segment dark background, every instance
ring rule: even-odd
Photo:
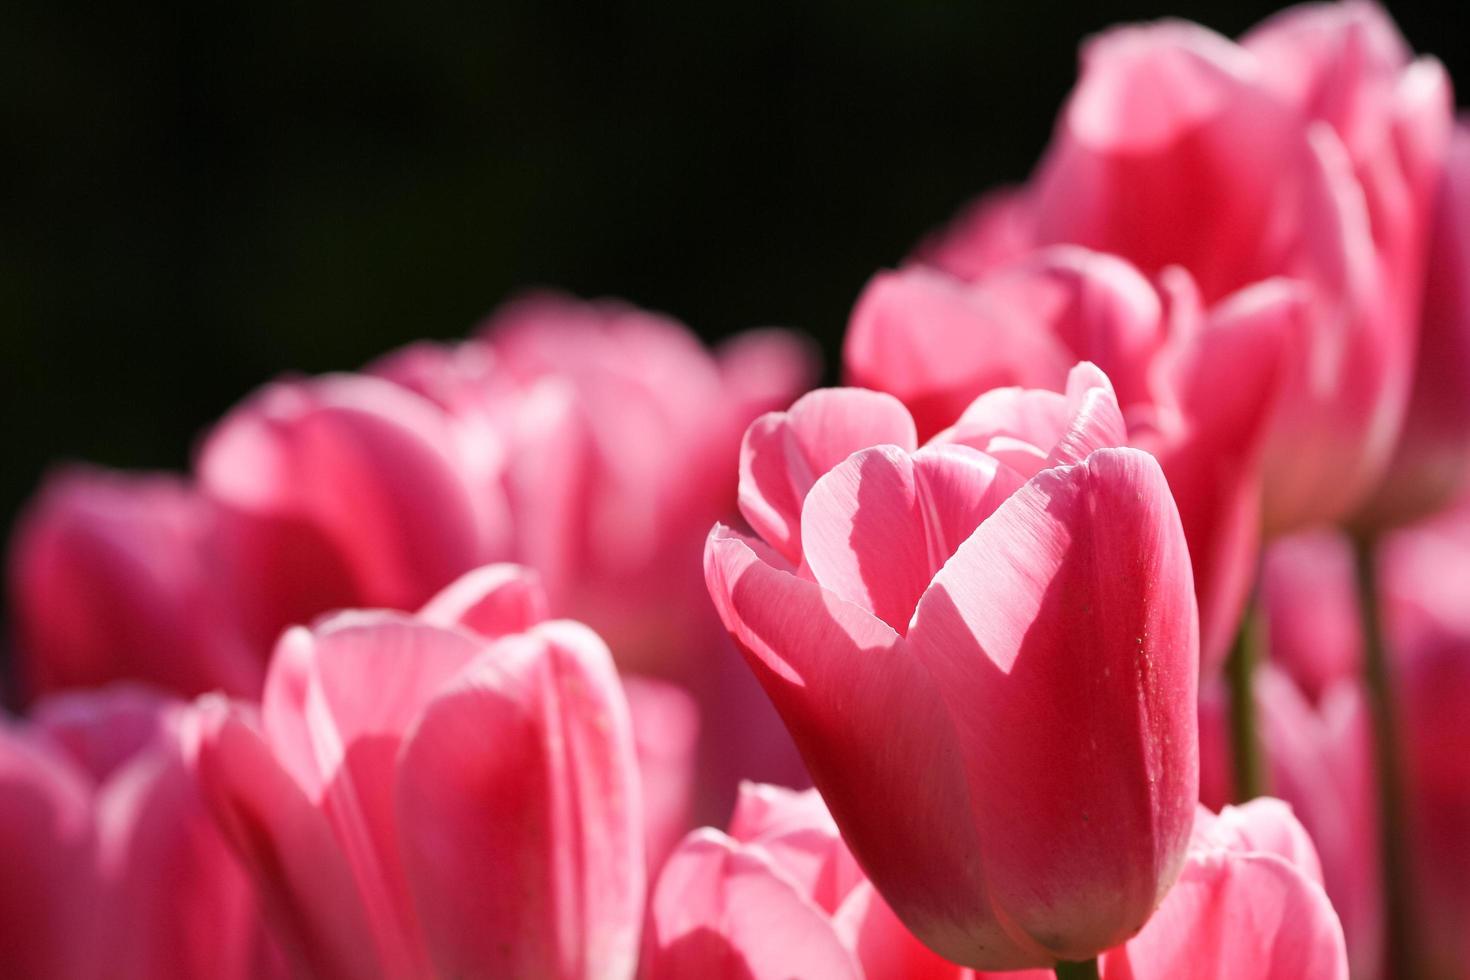
[[[1,529],[53,459],[84,458],[125,467],[182,467],[199,430],[258,383],[281,371],[350,368],[414,337],[457,337],[507,294],[528,283],[556,284],[584,294],[614,294],[676,315],[711,339],[756,323],[796,325],[818,337],[833,357],[850,304],[873,269],[897,261],[919,235],[983,187],[1027,175],[1072,78],[1077,40],[1113,21],[1178,14],[1236,34],[1273,8],[1259,3],[1217,3],[749,2],[743,4],[496,2],[465,11],[443,4],[198,3],[185,10],[149,13],[135,5],[39,4],[8,5],[0,43],[0,383],[6,445],[0,477]],[[1441,55],[1457,78],[1470,77],[1465,13],[1403,5],[1393,10],[1414,46]]]

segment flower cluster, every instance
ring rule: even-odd
[[[1470,495],[1470,124],[1455,121],[1448,75],[1434,59],[1414,56],[1380,7],[1350,0],[1286,10],[1235,41],[1182,21],[1118,27],[1088,41],[1051,144],[1026,184],[984,194],[857,297],[841,351],[845,387],[814,390],[815,356],[793,332],[753,330],[710,352],[680,323],[621,304],[542,294],[511,301],[464,343],[411,345],[352,373],[278,379],[245,399],[202,438],[188,476],[62,468],[48,478],[16,526],[8,558],[17,712],[0,723],[0,973],[7,977],[648,978],[875,980],[1035,977],[1451,980],[1470,976]]]

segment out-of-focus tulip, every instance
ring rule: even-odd
[[[692,645],[705,643],[714,630],[699,585],[700,544],[710,524],[729,515],[734,501],[738,450],[743,429],[760,413],[786,407],[815,376],[811,355],[794,336],[777,330],[743,334],[712,355],[686,327],[664,317],[611,301],[583,302],[557,295],[539,293],[508,304],[486,322],[480,335],[506,381],[528,390],[560,390],[560,418],[532,422],[556,425],[559,444],[534,447],[512,429],[511,496],[521,538],[517,559],[543,572],[554,610],[588,623],[606,638],[623,667],[686,681],[704,669],[686,670]],[[551,488],[538,474],[519,474],[522,463],[560,474],[563,485]]]
[[[627,977],[635,967],[644,896],[643,826],[632,734],[626,706],[607,649],[587,628],[567,621],[545,622],[495,640],[394,613],[344,613],[283,635],[272,661],[259,716],[212,696],[195,707],[193,758],[198,780],[217,821],[257,881],[278,934],[300,969],[319,977]]]
[[[1258,701],[1276,791],[1294,805],[1319,843],[1331,896],[1342,914],[1356,973],[1375,977],[1379,966],[1372,957],[1383,914],[1376,878],[1376,847],[1371,836],[1376,819],[1371,762],[1366,750],[1362,699],[1356,678],[1362,648],[1351,556],[1344,538],[1320,533],[1281,540],[1267,553],[1264,601],[1270,621],[1271,657],[1296,683],[1292,686],[1276,670],[1266,669]],[[1421,962],[1432,978],[1462,975],[1464,923],[1470,911],[1470,747],[1461,721],[1470,710],[1470,608],[1464,601],[1464,568],[1470,567],[1470,509],[1463,505],[1433,520],[1398,531],[1384,538],[1379,563],[1391,680],[1403,729],[1396,736],[1407,785],[1408,843]],[[1216,782],[1206,777],[1204,799],[1220,798]],[[1313,710],[1296,691],[1297,686],[1318,704]],[[1211,773],[1211,753],[1205,753],[1204,773]],[[1206,719],[1201,735],[1215,727]]]
[[[1311,838],[1320,857],[1322,883],[1341,920],[1354,976],[1367,980],[1381,975],[1384,920],[1382,901],[1377,808],[1368,707],[1358,682],[1350,677],[1333,681],[1312,705],[1286,672],[1272,662],[1260,666],[1254,687],[1261,742],[1267,762],[1269,791],[1290,804]],[[1233,797],[1225,691],[1215,683],[1201,697],[1201,801],[1208,806],[1220,806]]]
[[[728,835],[708,828],[689,835],[672,855],[652,895],[645,941],[644,976],[649,980],[697,976],[720,980],[761,980],[791,977],[946,980],[973,977],[972,972],[942,959],[909,934],[865,878],[815,791],[798,792],[767,785],[743,784]]]
[[[1269,657],[1284,669],[1311,701],[1320,703],[1327,692],[1340,682],[1359,678],[1363,662],[1363,646],[1357,599],[1353,587],[1353,556],[1350,543],[1342,534],[1323,530],[1290,536],[1273,543],[1266,551],[1262,565],[1260,600],[1266,619]]]
[[[16,645],[26,692],[32,696],[66,688],[95,686],[122,679],[141,679],[186,695],[220,688],[241,695],[257,691],[264,673],[264,658],[253,652],[233,624],[210,547],[214,513],[182,480],[162,475],[135,476],[77,467],[53,473],[19,522],[9,557],[9,591],[17,624]]]
[[[848,845],[892,909],[928,946],[955,962],[987,969],[1014,969],[1085,958],[1124,940],[1142,927],[1177,873],[1192,822],[1197,788],[1197,619],[1187,553],[1173,502],[1155,460],[1143,452],[1118,448],[1124,425],[1107,378],[1086,364],[1073,371],[1067,392],[1002,390],[983,399],[941,440],[915,451],[901,404],[879,393],[816,392],[785,413],[752,425],[743,455],[741,508],[765,542],[716,526],[706,549],[706,578],[721,616],[787,723]]]
[[[1241,807],[1226,807],[1218,817],[1202,809],[1182,872],[1161,907],[1137,937],[1103,957],[1100,973],[1107,980],[1347,980],[1348,966],[1341,925],[1321,885],[1321,875],[1311,841],[1286,805],[1263,797]]]
[[[283,975],[280,962],[266,940],[249,883],[206,813],[180,751],[179,720],[183,707],[138,689],[115,688],[42,700],[30,724],[0,722],[0,847],[6,855],[4,876],[0,876],[0,958],[6,977],[66,980],[113,978],[241,978]]]
[[[970,970],[937,957],[904,928],[861,872],[815,792],[796,793],[771,787],[746,785],[727,835],[708,828],[689,835],[672,857],[654,891],[645,938],[645,978],[697,976],[723,980],[759,980],[799,976],[888,980],[1051,980],[1051,970],[990,973]],[[1280,800],[1259,799],[1242,807],[1225,807],[1218,816],[1200,807],[1181,876],[1141,934],[1099,957],[1102,980],[1345,980],[1347,971],[1341,927],[1321,886],[1322,874],[1311,837]]]
[[[1059,119],[1052,144],[1030,184],[964,214],[953,228],[923,245],[919,257],[972,279],[1031,247],[1066,242],[1120,255],[1151,277],[1181,266],[1191,274],[1208,309],[1262,282],[1285,276],[1304,290],[1308,309],[1288,354],[1265,454],[1265,523],[1271,534],[1351,516],[1385,471],[1408,402],[1431,223],[1453,116],[1448,81],[1438,62],[1412,57],[1387,15],[1369,3],[1341,3],[1298,7],[1256,28],[1238,44],[1196,25],[1174,22],[1117,28],[1090,40],[1083,49],[1080,79]],[[1246,384],[1259,365],[1243,357],[1217,373]]]
[[[981,393],[1002,384],[1061,389],[1068,368],[1079,359],[1093,360],[1113,379],[1129,429],[1129,443],[1153,452],[1164,469],[1189,542],[1200,609],[1202,644],[1207,674],[1223,661],[1251,584],[1260,536],[1260,459],[1277,389],[1275,366],[1297,329],[1303,306],[1300,292],[1282,280],[1261,284],[1205,312],[1187,272],[1172,268],[1157,288],[1123,259],[1064,245],[1032,252],[988,270],[969,284],[920,265],[874,277],[855,308],[844,351],[847,374],[852,382],[896,395],[912,410],[922,438],[948,425]],[[1249,363],[1245,374],[1219,371],[1221,363]]]
[[[1428,515],[1450,503],[1465,486],[1470,470],[1470,124],[1462,120],[1456,127],[1436,205],[1416,365],[1408,411],[1395,451],[1381,484],[1355,522],[1369,528],[1400,525]]]
[[[783,727],[721,629],[704,591],[698,562],[708,526],[733,514],[739,438],[757,414],[787,406],[816,375],[808,345],[785,331],[761,330],[739,335],[711,353],[682,324],[614,301],[583,302],[556,294],[536,294],[509,303],[488,320],[477,339],[455,347],[415,346],[385,359],[370,369],[435,401],[449,416],[469,469],[505,498],[512,517],[512,557],[542,574],[553,613],[589,623],[608,641],[621,670],[677,683],[696,697],[701,723],[699,814],[706,820],[727,813],[740,778],[805,784],[805,774]]]
[[[699,710],[691,697],[675,684],[646,677],[625,674],[620,681],[629,706],[643,805],[646,855],[650,872],[656,872],[669,852],[691,826],[695,788],[696,752],[699,730]],[[549,618],[547,601],[539,574],[521,565],[495,564],[470,572],[435,596],[418,614],[422,620],[439,626],[467,628],[490,640],[526,631]]]
[[[227,582],[252,642],[267,650],[282,629],[331,609],[361,607],[415,609],[451,580],[495,555],[495,539],[505,529],[488,526],[485,506],[472,493],[458,462],[447,421],[434,405],[401,387],[373,377],[342,375],[270,384],[224,418],[206,438],[197,465],[200,487],[219,512],[218,545],[228,568]]]
[[[1409,790],[1410,841],[1420,934],[1428,952],[1423,960],[1431,978],[1464,977],[1465,924],[1470,915],[1470,730],[1464,722],[1470,715],[1470,605],[1465,602],[1465,569],[1470,566],[1470,505],[1462,501],[1454,510],[1389,537],[1381,553],[1380,578],[1387,607],[1388,638],[1403,729],[1400,735]]]

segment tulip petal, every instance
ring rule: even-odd
[[[95,873],[91,788],[83,771],[52,746],[0,721],[0,852],[5,854],[5,873],[0,888],[0,960],[7,973],[22,977],[83,977],[94,975],[101,962],[99,919],[104,912],[101,885]]]
[[[484,561],[481,516],[460,467],[446,416],[428,400],[387,380],[366,376],[338,375],[268,386],[225,418],[206,440],[197,467],[202,488],[228,513],[228,559],[239,578],[238,589],[257,630],[267,637],[292,622],[302,622],[327,608],[378,606],[404,609],[420,606],[439,586]]]
[[[1084,959],[1127,938],[1143,924],[1177,872],[1193,821],[1198,782],[1196,729],[1197,626],[1187,553],[1168,489],[1153,457],[1132,449],[1104,449],[1077,465],[1045,471],[1000,506],[941,571],[920,603],[908,643],[936,680],[963,748],[979,838],[1006,842],[985,853],[987,887],[997,908],[1017,929],[1060,959]]]
[[[464,627],[480,635],[491,639],[528,630],[532,626],[548,618],[547,600],[537,571],[518,565],[501,563],[485,566],[467,573],[443,589],[420,610],[418,618],[435,625]]]
[[[802,397],[787,412],[765,414],[750,425],[741,447],[739,502],[741,513],[755,530],[795,566],[801,562],[800,516],[804,499],[816,480],[854,452],[875,445],[892,444],[911,451],[918,446],[913,422],[906,409],[890,395],[854,388],[816,390]]]
[[[1238,851],[1274,854],[1291,864],[1307,878],[1319,885],[1323,884],[1322,868],[1314,842],[1301,822],[1294,816],[1291,806],[1278,798],[1260,797],[1239,806],[1225,806],[1217,816],[1202,809],[1201,820],[1197,822],[1192,847],[1215,847]]]
[[[774,865],[823,911],[833,915],[856,885],[866,880],[816,790],[798,791],[767,784],[742,783],[730,826],[729,835],[741,843],[758,844]]]
[[[834,915],[833,926],[847,948],[854,950],[862,966],[864,976],[870,978],[904,978],[908,980],[968,980],[973,974],[964,967],[947,961],[923,945],[901,922],[871,884],[865,881],[855,887]],[[1037,971],[1043,977],[1047,974]]]
[[[1275,854],[1215,852],[1192,854],[1173,889],[1143,931],[1122,949],[1108,954],[1103,963],[1103,977],[1133,980],[1347,980],[1347,960],[1340,923],[1322,888]]]
[[[802,513],[803,555],[818,583],[838,596],[873,613],[900,633],[906,633],[915,605],[932,578],[962,543],[1017,485],[1013,474],[990,457],[964,446],[944,445],[909,453],[893,446],[880,446],[855,453],[819,479],[807,497]]]
[[[1001,297],[928,268],[919,266],[878,274],[869,282],[853,311],[844,343],[844,366],[848,383],[890,392],[909,406],[921,438],[928,438],[950,424],[978,393],[1003,384],[1020,384],[1030,387],[1058,386],[1073,358],[1059,339],[1036,327],[1035,321]]]
[[[1127,429],[1109,378],[1090,362],[1080,362],[1069,371],[1065,394],[1042,389],[1000,388],[986,392],[973,402],[954,425],[935,436],[931,444],[964,444],[993,456],[1026,479],[1046,467],[1082,461],[1092,450],[1121,446],[1127,441]]]
[[[864,976],[852,953],[843,947],[830,921],[765,859],[757,849],[742,847],[716,831],[705,829],[690,835],[670,857],[656,887],[650,909],[645,980],[677,980],[693,976],[713,980],[783,980],[796,977],[860,980]]]
[[[1193,272],[1208,303],[1279,268],[1286,244],[1276,232],[1288,192],[1283,187],[1301,148],[1301,122],[1296,112],[1274,99],[1255,83],[1256,65],[1248,53],[1220,35],[1189,23],[1169,21],[1117,28],[1091,39],[1083,49],[1082,73],[1059,122],[1057,135],[1035,181],[1037,236],[1040,242],[1070,242],[1126,258],[1148,277],[1175,263]]]
[[[697,704],[685,690],[671,683],[638,676],[623,676],[622,686],[627,699],[638,761],[645,828],[645,848],[649,872],[654,874],[690,827],[693,808],[700,718]]]
[[[606,648],[583,626],[554,622],[536,628],[529,636],[508,638],[476,660],[427,709],[403,743],[396,791],[399,833],[406,871],[436,970],[454,976],[628,977],[635,966],[644,889],[643,833],[630,722]]]
[[[234,707],[211,695],[197,703],[188,734],[192,766],[198,785],[220,828],[256,882],[277,937],[309,975],[348,980],[380,973],[372,945],[363,938],[374,935],[350,870],[326,820],[272,756],[261,736]]]

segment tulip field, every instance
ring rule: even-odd
[[[753,328],[711,347],[671,315],[545,289],[524,291],[453,341],[419,341],[342,371],[268,379],[202,433],[185,472],[142,472],[71,462],[40,474],[7,546],[11,712],[0,716],[0,979],[218,978],[640,980],[1465,980],[1470,977],[1470,119],[1457,119],[1450,75],[1368,0],[1293,6],[1233,39],[1182,19],[1116,26],[1083,40],[1077,76],[1028,180],[974,191],[938,229],[914,219],[912,251],[855,293],[835,366],[796,330]]]

